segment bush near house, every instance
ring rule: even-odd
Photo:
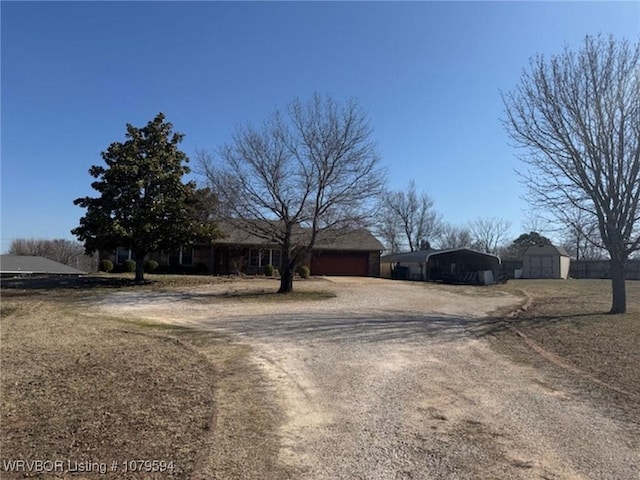
[[[150,260],[145,263],[145,271],[148,273],[154,272],[158,267],[159,265],[157,261],[153,260]]]
[[[136,270],[136,261],[134,260],[125,260],[124,265],[125,271],[128,272],[135,272]]]
[[[100,271],[108,273],[114,270],[114,266],[113,262],[107,259],[105,259],[100,262]]]
[[[300,277],[304,279],[308,279],[310,276],[310,270],[308,266],[304,265],[301,265],[297,267],[296,272]]]

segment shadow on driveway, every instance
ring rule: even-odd
[[[221,332],[248,337],[259,340],[274,340],[328,343],[368,343],[397,341],[402,342],[439,341],[444,342],[467,338],[477,338],[491,333],[505,323],[502,319],[485,318],[479,319],[467,319],[451,316],[408,314],[404,312],[382,312],[382,313],[338,315],[334,313],[326,314],[317,313],[309,314],[279,314],[274,316],[244,317],[212,321],[199,321],[194,326],[214,329]]]

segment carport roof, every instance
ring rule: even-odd
[[[81,275],[87,273],[44,257],[34,256],[0,255],[0,273],[5,274],[40,274],[63,275]]]
[[[445,254],[463,252],[484,256],[493,257],[500,261],[499,257],[495,255],[467,248],[455,248],[453,249],[436,250],[434,249],[426,250],[402,253],[398,253],[387,255],[381,257],[381,262],[404,262],[413,263],[426,262],[430,257]]]
[[[432,254],[439,251],[434,249],[430,249],[428,250],[423,250],[410,252],[400,253],[395,253],[387,255],[382,256],[381,259],[382,262],[398,262],[417,263],[426,262],[427,258]]]
[[[457,248],[455,249],[449,249],[441,250],[433,252],[430,256],[440,255],[443,254],[463,252],[473,254],[480,256],[492,257],[496,259],[500,262],[500,258],[496,255],[472,249],[466,248]]]

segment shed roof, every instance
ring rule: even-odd
[[[561,256],[570,257],[569,253],[567,252],[565,248],[561,246],[557,246],[549,244],[544,245],[533,245],[527,248],[523,256],[534,255],[557,254]]]
[[[63,275],[81,275],[87,273],[44,257],[34,256],[0,255],[0,273],[5,274],[40,274]]]

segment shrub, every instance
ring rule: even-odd
[[[275,268],[274,268],[273,272],[273,276],[275,277],[279,277],[280,275],[279,269]]]
[[[107,259],[103,259],[100,263],[100,271],[106,272],[107,273],[111,272],[114,268],[114,266],[113,262]]]
[[[125,260],[124,265],[125,271],[128,272],[135,272],[136,270],[136,261],[134,260]]]
[[[301,265],[297,267],[296,272],[301,278],[308,279],[310,275],[310,270],[308,266],[304,265]]]
[[[150,273],[155,271],[158,268],[159,264],[157,261],[153,260],[150,260],[146,262],[144,267],[146,272]]]
[[[264,267],[264,273],[265,275],[270,277],[274,275],[274,269],[273,265],[269,264]]]

